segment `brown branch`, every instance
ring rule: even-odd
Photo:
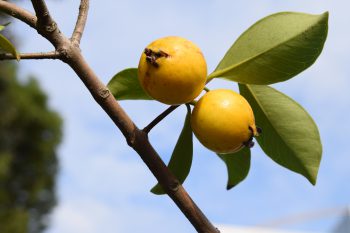
[[[180,183],[167,167],[150,143],[148,139],[148,134],[137,128],[130,118],[120,106],[108,89],[97,76],[85,60],[81,53],[80,49],[71,41],[61,33],[59,29],[55,26],[54,30],[50,30],[50,25],[53,25],[54,21],[51,17],[43,0],[32,0],[38,19],[37,26],[37,31],[54,45],[60,56],[60,59],[71,67],[79,77],[90,92],[93,97],[124,135],[128,144],[136,151],[171,199],[172,199],[198,232],[209,233],[215,233],[219,232],[210,222],[194,202]]]
[[[62,57],[68,56],[66,51],[68,50],[67,46],[71,46],[68,39],[60,32],[56,23],[51,16],[49,11],[44,0],[31,0],[34,9],[37,17],[37,32],[52,43],[56,50],[60,55]]]
[[[146,133],[147,134],[151,131],[154,126],[155,126],[167,116],[178,107],[181,105],[173,105],[169,107],[163,112],[159,115],[142,130],[142,131]]]
[[[77,20],[73,34],[71,40],[73,43],[79,45],[83,34],[87,19],[88,12],[89,8],[89,0],[81,0],[81,2],[79,8],[79,12]]]
[[[50,24],[54,21],[53,20],[51,17],[45,2],[44,0],[33,0],[31,1],[37,17],[38,17],[38,20],[43,21],[47,21],[43,24]]]
[[[28,11],[22,8],[21,8],[14,4],[3,0],[0,0],[0,11],[1,11],[24,22],[34,29],[36,29],[37,17]]]
[[[60,57],[59,53],[55,51],[51,52],[47,52],[31,53],[25,53],[19,54],[21,60],[22,59],[38,59],[36,60],[43,59],[59,59]],[[17,58],[11,54],[7,53],[3,54],[0,54],[0,60],[12,60]]]

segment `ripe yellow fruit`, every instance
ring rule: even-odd
[[[245,146],[251,146],[253,137],[258,135],[257,129],[254,118],[253,112],[249,104],[243,96],[231,90],[221,89],[216,89],[208,92],[198,101],[193,110],[191,118],[191,124],[193,131],[198,139],[204,146],[213,151],[219,153],[229,153],[236,152]]]
[[[207,66],[203,55],[200,49],[195,44],[188,40],[180,37],[171,36],[156,40],[147,46],[140,58],[138,69],[138,75],[140,83],[144,90],[153,98],[163,103],[172,105],[186,103],[191,101],[198,96],[205,86],[207,74]]]

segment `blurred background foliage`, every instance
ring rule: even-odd
[[[55,179],[58,168],[58,164],[56,150],[60,142],[62,135],[62,121],[58,113],[50,109],[47,102],[47,97],[34,77],[27,77],[25,82],[18,78],[18,63],[13,61],[1,61],[0,64],[0,233],[38,233],[43,232],[48,222],[48,215],[56,203],[55,188]],[[0,13],[0,24],[6,23],[10,20]],[[13,37],[6,29],[2,33],[13,42]]]

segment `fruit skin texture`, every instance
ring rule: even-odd
[[[193,110],[191,120],[191,124],[193,131],[198,139],[204,146],[213,151],[219,153],[229,153],[236,152],[242,148],[243,148],[245,142],[249,141],[253,136],[257,136],[257,132],[253,112],[249,104],[243,96],[231,90],[221,89],[217,89],[208,92],[198,101]]]
[[[138,75],[140,83],[144,90],[153,98],[163,103],[172,105],[186,103],[191,101],[198,96],[205,86],[207,74],[207,67],[205,59],[200,49],[195,44],[188,40],[180,37],[172,36],[158,39],[148,45],[145,50],[140,59],[138,69]]]

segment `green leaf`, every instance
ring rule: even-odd
[[[21,60],[20,59],[20,57],[15,47],[14,46],[7,38],[0,34],[0,48],[4,51],[12,54],[12,55],[16,57],[17,61]]]
[[[0,32],[5,29],[5,27],[9,25],[11,23],[9,22],[7,23],[6,23],[2,25],[0,25]]]
[[[144,91],[139,82],[137,68],[130,68],[122,71],[116,74],[110,81],[107,86],[113,95],[117,100],[152,100],[152,98]]]
[[[226,165],[228,173],[227,191],[234,187],[246,178],[249,172],[250,167],[251,153],[249,148],[245,147],[243,149],[235,153],[227,154],[218,154],[219,157],[223,160]]]
[[[324,45],[327,36],[328,26],[328,12],[318,15],[314,15],[292,12],[281,12],[262,19],[256,23],[241,35],[228,51],[213,73],[209,75],[208,79],[219,77],[246,84],[270,84],[284,81],[293,77],[312,65],[320,54]]]
[[[271,87],[262,85],[243,85],[239,84],[240,92],[248,101],[251,105],[255,115],[256,123],[263,131],[261,135],[256,138],[263,151],[277,163],[287,168],[304,176],[314,185],[316,184],[317,175],[322,155],[322,147],[319,133],[316,125],[310,115],[296,102],[289,97]]]
[[[191,124],[190,125],[191,112],[190,107],[186,104],[188,110],[182,131],[179,137],[171,157],[168,167],[171,171],[177,178],[182,185],[189,173],[192,164],[193,150],[193,142]],[[161,194],[166,194],[162,188],[159,183],[151,189],[152,193],[160,195]]]

